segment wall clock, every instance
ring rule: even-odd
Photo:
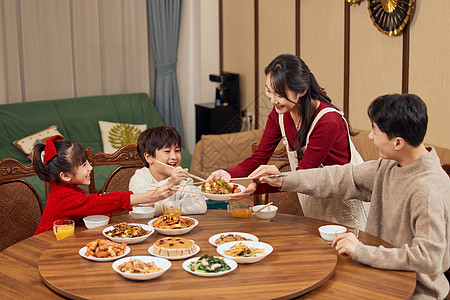
[[[390,36],[398,35],[404,28],[410,20],[412,16],[414,9],[415,0],[368,0],[368,7],[372,21],[376,28],[383,33]]]

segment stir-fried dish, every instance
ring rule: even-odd
[[[202,255],[197,261],[191,263],[190,268],[193,271],[199,273],[217,273],[226,271],[231,269],[229,265],[223,260],[225,259],[215,256],[210,256],[207,254]]]
[[[253,247],[249,247],[244,244],[241,242],[232,246],[229,250],[225,250],[224,253],[229,256],[238,257],[253,257],[260,256],[265,254],[265,250],[263,249]]]
[[[118,266],[118,269],[122,272],[126,273],[139,274],[144,274],[158,272],[162,270],[162,269],[157,267],[154,263],[155,262],[146,263],[141,261],[141,260],[136,259],[132,259]]]
[[[142,228],[141,226],[137,225],[131,225],[126,222],[121,222],[123,223],[116,224],[112,230],[106,232],[105,234],[110,237],[119,238],[133,238],[143,236],[149,234],[149,231]]]
[[[234,184],[230,184],[224,180],[220,178],[214,178],[210,181],[202,183],[201,191],[205,193],[214,194],[228,194],[237,193],[241,192],[241,191],[238,185]]]
[[[180,229],[189,227],[193,226],[195,223],[194,219],[189,218],[185,218],[177,215],[171,214],[166,214],[159,216],[154,222],[153,220],[152,226],[157,228],[164,229]]]

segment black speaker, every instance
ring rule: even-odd
[[[217,88],[226,91],[226,99],[221,99],[220,105],[226,105],[238,108],[240,107],[239,86],[239,75],[234,73],[225,72],[221,72],[220,75],[212,75],[214,74],[209,75],[210,82],[211,81],[220,83],[220,87]]]

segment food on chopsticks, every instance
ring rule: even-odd
[[[170,257],[184,256],[189,255],[194,253],[196,249],[195,246],[194,241],[189,239],[177,237],[166,237],[158,240],[153,244],[153,251],[155,255]]]
[[[248,241],[252,240],[241,236],[237,234],[225,234],[227,235],[222,235],[217,239],[215,240],[215,244],[218,245],[220,245],[227,242],[238,241]]]
[[[220,178],[214,178],[210,181],[202,183],[201,191],[204,193],[213,194],[229,194],[242,192],[237,184],[230,184],[224,180]]]
[[[164,229],[181,229],[193,226],[195,223],[194,219],[189,218],[185,218],[177,215],[169,214],[165,214],[160,216],[154,221],[153,220],[152,226],[157,228]]]
[[[127,246],[126,242],[122,244],[117,243],[104,239],[96,239],[86,245],[87,249],[85,255],[94,257],[99,258],[106,258],[120,256],[124,254],[124,251]]]
[[[162,268],[157,267],[154,262],[150,262],[148,263],[140,261],[142,260],[136,259],[130,259],[130,260],[118,266],[118,270],[125,273],[140,274],[146,274],[151,273],[158,272],[162,270]]]
[[[249,247],[243,243],[241,242],[232,246],[229,250],[225,250],[224,253],[229,256],[236,257],[253,257],[260,256],[265,254],[265,250],[260,248],[253,247]]]
[[[133,238],[142,236],[146,235],[150,233],[148,230],[146,230],[139,225],[133,225],[129,224],[126,222],[121,222],[123,223],[116,224],[113,229],[106,232],[105,234],[110,237],[117,238]]]
[[[190,268],[193,272],[202,273],[217,273],[226,271],[231,269],[231,267],[225,262],[223,258],[215,256],[210,256],[207,254],[202,255],[197,261],[193,262],[190,264]]]

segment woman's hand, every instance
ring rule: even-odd
[[[230,202],[235,202],[237,201],[245,198],[252,195],[256,190],[257,185],[253,182],[252,182],[248,185],[249,186],[242,191],[243,192],[232,194],[230,195],[227,201]]]
[[[266,183],[274,187],[281,187],[283,182],[283,178],[282,177],[274,178],[269,178],[266,176],[272,175],[276,175],[281,174],[281,173],[276,166],[272,165],[261,165],[254,171],[248,176],[250,177],[257,178],[262,183]]]
[[[172,170],[170,179],[169,180],[169,187],[173,187],[177,185],[179,185],[182,180],[186,180],[189,176],[188,174],[188,170],[183,168],[180,165]]]
[[[332,247],[335,247],[339,254],[344,255],[349,255],[352,259],[354,256],[354,254],[359,243],[359,241],[357,237],[352,233],[342,233],[344,234],[340,234],[333,240],[332,245]]]
[[[209,177],[205,180],[208,181],[209,181],[213,179],[214,178],[220,178],[226,181],[226,182],[230,182],[231,176],[227,171],[220,169],[222,170],[217,170],[211,173]]]
[[[140,194],[131,194],[130,197],[130,204],[128,205],[132,206],[137,204],[148,203],[153,203],[167,198],[171,196],[175,193],[176,193],[176,189],[172,189],[169,182],[166,182],[163,186],[157,187],[147,191],[147,192]]]

